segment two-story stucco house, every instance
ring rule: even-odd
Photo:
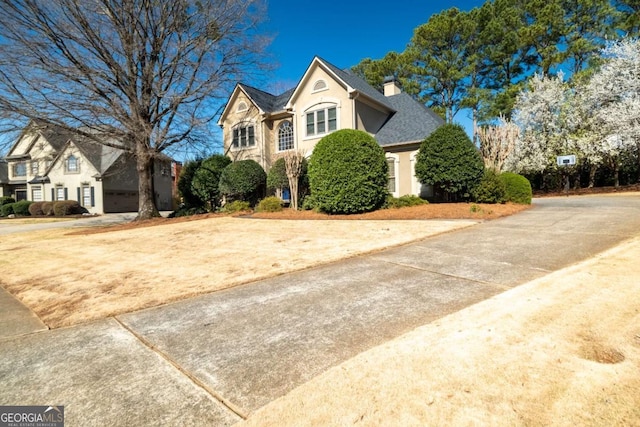
[[[396,197],[407,194],[430,196],[429,189],[419,183],[414,174],[415,159],[421,142],[444,122],[439,116],[402,91],[393,79],[385,82],[383,94],[359,77],[346,70],[342,70],[321,58],[315,57],[295,88],[276,96],[244,84],[237,84],[228,101],[218,122],[223,129],[225,153],[234,160],[253,159],[268,170],[279,154],[292,149],[300,150],[308,156],[312,153],[314,147],[322,137],[338,129],[359,129],[371,134],[385,151],[389,165],[389,190]]]
[[[0,196],[10,196],[17,200],[45,201],[66,200],[76,200],[91,213],[129,212],[138,210],[138,179],[135,160],[124,151],[94,142],[83,136],[43,121],[32,121],[23,131],[0,164]],[[172,210],[172,190],[171,159],[167,157],[156,160],[154,180],[157,206],[159,210]]]

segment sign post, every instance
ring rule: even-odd
[[[576,155],[565,155],[563,156],[557,156],[557,166],[563,167],[572,166],[576,164]],[[569,174],[565,171],[561,174],[563,175],[564,185],[564,192],[568,195],[570,187]]]

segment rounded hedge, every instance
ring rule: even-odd
[[[498,174],[493,169],[487,169],[482,179],[473,192],[473,197],[476,202],[481,203],[488,203],[492,204],[499,203],[504,203],[506,199],[505,195],[506,191],[506,187],[503,181],[500,179]]]
[[[66,200],[64,201],[57,201],[53,203],[53,212],[55,216],[61,216],[79,214],[83,213],[86,210],[80,206],[79,202],[72,200]]]
[[[30,216],[29,210],[29,206],[33,203],[32,201],[24,200],[20,201],[12,204],[13,208],[13,213],[18,216]]]
[[[283,210],[283,201],[278,197],[274,196],[270,196],[265,198],[260,201],[256,207],[256,212],[279,212]]]
[[[6,217],[10,215],[14,214],[14,207],[15,203],[8,203],[0,206],[0,216],[2,217]]]
[[[229,199],[234,200],[242,200],[254,205],[263,194],[266,187],[266,174],[263,168],[254,160],[241,160],[230,164],[224,168],[220,177],[219,186],[221,193]]]
[[[2,196],[4,197],[0,197],[0,206],[2,206],[6,204],[10,204],[15,203],[15,199],[9,196]]]
[[[231,164],[231,159],[221,154],[215,154],[201,162],[199,166],[192,175],[191,188],[192,193],[200,199],[203,205],[209,204],[212,210],[220,206],[221,193],[219,187],[220,176],[225,167]]]
[[[388,179],[388,168],[384,152],[372,136],[362,131],[356,130],[344,129],[332,133],[321,139],[315,147],[309,162],[308,170],[311,193],[315,208],[330,214],[350,214],[371,211],[384,206],[388,195],[387,183]]]
[[[444,124],[423,141],[418,153],[415,166],[415,175],[422,184],[433,185],[436,190],[444,191],[448,200],[454,200],[461,196],[466,199],[473,191],[484,175],[484,163],[479,152],[460,125],[452,124]]]
[[[521,204],[531,204],[532,196],[532,188],[528,179],[521,175],[511,172],[504,172],[499,175],[500,180],[505,184],[505,197],[506,201]]]

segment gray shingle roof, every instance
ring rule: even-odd
[[[283,110],[286,104],[293,93],[294,89],[290,89],[282,94],[277,96],[245,84],[239,84],[262,111],[269,113],[271,113]]]
[[[349,70],[342,70],[322,58],[318,57],[329,69],[350,86],[360,92],[379,103],[392,110],[396,110],[384,95],[370,85],[364,80],[354,74]]]
[[[401,93],[386,98],[396,111],[381,128],[375,136],[376,139],[381,146],[390,146],[405,143],[422,141],[439,127],[444,124],[444,120],[432,111],[413,99],[412,97],[405,93]]]

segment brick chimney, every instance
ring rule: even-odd
[[[383,83],[384,96],[388,97],[394,95],[400,94],[402,91],[397,81],[394,76],[386,76]]]

